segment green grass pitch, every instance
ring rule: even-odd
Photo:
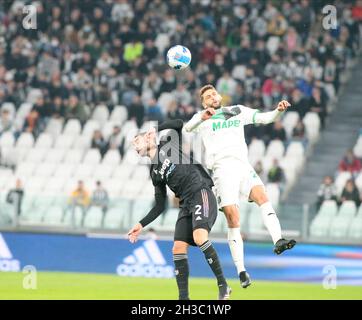
[[[0,273],[0,299],[96,299],[109,299],[152,300],[172,300],[177,299],[176,283],[174,279],[123,278],[115,275],[68,273],[37,272],[37,289],[23,289],[23,280],[26,275],[21,273]],[[237,280],[229,280],[229,284],[233,289],[231,300],[260,299],[362,299],[362,287],[354,286],[339,286],[335,289],[325,290],[322,285],[280,282],[253,281],[252,285],[246,289],[242,289]],[[190,299],[215,300],[217,296],[217,288],[215,280],[199,278],[190,278]]]

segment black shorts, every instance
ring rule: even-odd
[[[193,231],[200,228],[205,229],[210,232],[216,220],[218,213],[216,199],[211,189],[202,189],[198,191],[191,197],[185,201],[185,207],[181,209],[176,223],[174,239],[176,241],[183,241],[195,247],[196,245],[193,239]]]

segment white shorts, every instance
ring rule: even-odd
[[[249,201],[249,197],[252,187],[260,185],[264,187],[264,185],[262,181],[251,165],[236,158],[223,158],[213,165],[213,178],[216,189],[216,194],[219,207],[222,207],[230,205],[239,205],[240,200],[243,201]]]

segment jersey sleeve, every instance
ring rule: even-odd
[[[201,123],[202,125],[203,121],[201,118],[201,112],[197,112],[185,125],[184,128],[186,132],[199,132],[201,128]]]
[[[256,123],[256,115],[260,112],[258,109],[254,109],[241,105],[236,106],[239,108],[240,112],[237,116],[240,121],[241,119],[241,121],[243,125],[254,124]]]
[[[159,184],[155,186],[155,204],[154,206],[145,217],[141,220],[140,219],[140,224],[144,227],[153,222],[156,218],[162,214],[166,207],[167,194],[166,185],[164,184]]]

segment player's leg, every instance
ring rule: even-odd
[[[231,254],[238,273],[242,288],[246,288],[251,285],[251,280],[249,275],[246,271],[244,263],[244,246],[240,231],[240,224],[239,209],[237,205],[231,205],[227,206],[224,206],[223,209],[228,225],[228,242]]]
[[[223,166],[217,166],[214,171],[214,180],[217,191],[218,203],[225,215],[228,226],[228,232],[227,236],[229,248],[243,288],[247,288],[251,284],[250,277],[246,271],[244,263],[244,246],[240,231],[240,218],[238,205],[239,199],[241,174],[239,161],[229,160],[221,165]]]
[[[179,293],[179,300],[189,300],[189,289],[188,285],[189,273],[189,268],[187,254],[188,247],[188,243],[181,241],[174,241],[174,245],[172,250],[173,254],[173,259],[175,267],[175,275]]]
[[[191,208],[192,220],[193,240],[203,253],[205,258],[216,278],[219,290],[219,300],[225,300],[229,299],[231,292],[231,288],[228,286],[216,251],[209,239],[209,233],[216,220],[218,212],[217,211],[217,205],[215,197],[212,191],[207,189],[203,189],[194,196],[193,208]]]
[[[263,185],[256,185],[251,188],[251,190],[249,198],[256,203],[260,207],[262,214],[264,224],[272,238],[275,247],[274,250],[275,253],[279,254],[288,249],[293,248],[297,241],[293,240],[287,240],[282,238],[282,235],[280,223],[276,213],[270,201],[269,201]]]

